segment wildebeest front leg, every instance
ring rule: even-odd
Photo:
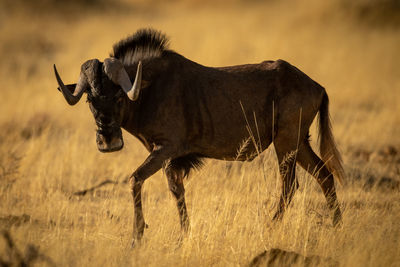
[[[152,152],[145,161],[132,175],[130,179],[131,184],[131,188],[134,205],[134,213],[133,238],[132,246],[138,241],[142,238],[144,231],[145,226],[146,226],[143,215],[142,206],[141,192],[142,186],[145,180],[156,172],[161,168],[163,164],[170,156],[170,150],[160,147]]]
[[[188,231],[189,227],[189,220],[187,212],[184,193],[185,193],[185,191],[183,183],[183,179],[184,175],[182,170],[177,170],[172,166],[167,166],[165,170],[165,171],[168,181],[169,188],[176,200],[178,211],[179,212],[181,228],[186,232]]]
[[[134,205],[134,217],[133,234],[132,247],[135,243],[135,242],[141,239],[143,235],[144,229],[146,225],[143,215],[142,206],[141,192],[142,186],[144,181],[140,180],[139,180],[133,176],[131,178],[131,188]]]

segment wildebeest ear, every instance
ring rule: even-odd
[[[76,83],[74,84],[69,84],[65,85],[67,89],[72,93],[70,94],[73,94],[77,84]],[[58,91],[62,92],[61,91],[60,87],[57,87]]]

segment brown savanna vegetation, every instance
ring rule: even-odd
[[[0,4],[0,231],[0,265],[14,264],[72,266],[230,266],[280,264],[327,266],[400,266],[400,48],[400,6],[396,0],[316,1],[295,0],[273,1],[156,1],[100,0],[70,1],[42,0],[2,0]],[[326,88],[330,98],[334,135],[343,156],[347,182],[344,186],[337,185],[339,199],[343,212],[343,226],[333,229],[324,197],[314,178],[299,167],[298,172],[300,187],[282,221],[274,224],[271,220],[280,196],[280,179],[273,145],[253,161],[244,163],[207,160],[206,166],[192,174],[185,184],[191,230],[179,244],[180,227],[175,202],[168,189],[165,177],[161,171],[146,181],[143,195],[144,215],[148,224],[142,244],[134,249],[130,249],[133,215],[132,201],[126,179],[148,154],[138,140],[124,132],[125,147],[122,151],[103,155],[96,149],[94,120],[84,100],[72,109],[56,89],[57,85],[52,70],[52,64],[56,63],[65,81],[76,82],[80,66],[88,58],[107,58],[113,43],[143,27],[152,27],[163,31],[171,37],[171,48],[185,56],[204,65],[220,66],[284,59],[295,65]],[[314,125],[311,139],[315,147],[317,137]],[[262,259],[263,255],[273,255],[268,259]]]

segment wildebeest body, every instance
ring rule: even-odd
[[[100,152],[111,152],[123,148],[121,128],[136,136],[151,153],[131,176],[131,186],[135,209],[134,240],[141,239],[145,226],[141,202],[141,188],[146,179],[163,167],[166,174],[170,190],[176,198],[182,228],[187,231],[189,224],[184,195],[183,178],[189,174],[190,169],[201,166],[201,158],[211,158],[227,160],[252,160],[273,142],[278,159],[282,183],[282,195],[274,219],[280,219],[298,186],[295,174],[296,163],[314,175],[321,187],[333,216],[334,226],[342,220],[336,194],[332,172],[340,179],[344,174],[339,153],[335,145],[329,120],[328,99],[325,89],[295,67],[282,60],[218,68],[202,66],[166,48],[167,38],[160,33],[152,30],[140,30],[136,34],[117,43],[110,57],[101,62],[96,59],[85,62],[82,66],[78,84],[65,86],[55,69],[56,77],[65,98],[70,105],[76,104],[85,91],[88,96],[88,102],[98,127],[96,141]],[[322,160],[312,150],[308,140],[310,125],[319,112],[320,149]]]
[[[261,152],[269,146],[274,135],[279,130],[278,123],[280,117],[285,118],[285,113],[297,113],[294,119],[300,119],[299,109],[305,107],[302,102],[307,102],[308,109],[301,112],[314,112],[311,122],[318,110],[319,103],[312,103],[306,98],[310,97],[309,92],[305,95],[301,90],[305,82],[309,82],[308,89],[313,86],[315,94],[311,99],[319,98],[320,102],[324,89],[290,64],[282,60],[228,67],[216,68],[205,67],[195,63],[173,52],[168,52],[163,58],[148,64],[163,64],[158,61],[166,61],[167,69],[163,69],[161,73],[152,73],[148,79],[157,81],[142,91],[138,102],[128,102],[130,111],[125,112],[132,117],[121,126],[129,132],[141,139],[147,146],[150,151],[154,144],[162,140],[170,140],[176,144],[181,144],[177,152],[182,156],[189,154],[195,154],[199,156],[229,160],[250,160],[257,154],[257,148]],[[245,152],[238,156],[238,151],[245,140],[251,137],[249,131],[245,126],[249,126],[258,147],[251,142],[245,148]],[[292,97],[300,103],[286,104],[284,108],[279,109],[280,101],[287,97]],[[132,67],[128,72],[133,76],[136,69]],[[282,126],[293,121],[281,121]],[[286,90],[288,82],[293,90]],[[292,110],[286,108],[291,105]],[[142,68],[146,68],[145,62]],[[298,120],[295,125],[299,125]]]

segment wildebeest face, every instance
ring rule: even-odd
[[[124,102],[129,101],[135,101],[138,97],[140,92],[142,75],[142,64],[139,60],[137,67],[136,75],[133,86],[123,64],[117,58],[106,58],[103,63],[96,59],[88,60],[82,65],[79,80],[77,84],[64,85],[54,65],[54,69],[57,81],[59,85],[59,89],[63,94],[67,102],[71,105],[75,105],[80,99],[85,91],[88,97],[89,106],[94,116],[97,126],[96,141],[98,148],[101,152],[112,152],[122,149],[123,145],[122,133],[120,129],[123,115]]]
[[[119,89],[115,95],[95,95],[91,92],[89,92],[87,97],[90,109],[95,119],[97,127],[96,137],[96,141],[98,148],[101,152],[110,152],[117,151],[123,148],[123,141],[121,129],[123,103],[125,94]]]

